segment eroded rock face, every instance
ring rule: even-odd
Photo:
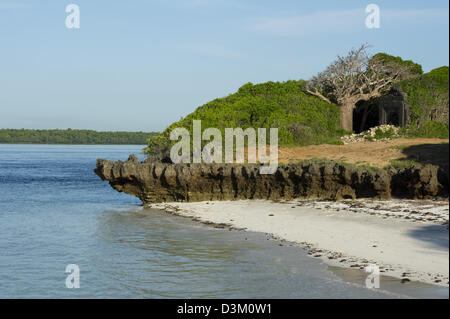
[[[118,191],[134,195],[141,199],[144,204],[161,202],[188,201],[255,199],[287,200],[297,198],[307,198],[337,200],[348,198],[368,198],[389,199],[393,196],[397,197],[422,199],[448,196],[448,175],[436,166],[431,165],[395,170],[364,170],[353,166],[330,162],[322,163],[302,162],[280,166],[274,175],[259,175],[259,164],[172,164],[156,162],[139,162],[134,154],[125,162],[120,161],[114,162],[98,158],[95,173],[103,180],[108,180],[111,186]]]

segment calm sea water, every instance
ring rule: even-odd
[[[413,296],[442,296],[443,290],[422,286],[415,289],[393,289],[373,291],[362,287],[363,281],[345,282],[320,261],[309,257],[298,247],[281,247],[261,234],[214,229],[181,217],[177,217],[157,211],[143,210],[138,199],[116,192],[94,174],[95,160],[100,157],[115,160],[126,160],[129,153],[140,153],[140,146],[67,146],[45,145],[0,145],[0,298],[214,298],[383,298]],[[80,289],[66,289],[66,267],[70,263],[80,267]]]

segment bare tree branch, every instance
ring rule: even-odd
[[[318,97],[323,100],[330,104],[332,103],[329,99],[316,90],[315,92],[314,90],[314,92],[308,89],[306,89],[306,92],[317,97]]]
[[[313,77],[308,83],[307,88],[307,92],[320,98],[326,101],[333,101],[339,105],[343,105],[355,101],[377,97],[390,89],[392,84],[400,80],[407,71],[407,67],[371,58],[366,51],[369,46],[366,43],[359,48],[351,50],[346,56],[338,56],[336,61],[331,64],[326,70]]]
[[[407,66],[380,58],[376,56],[370,57],[366,51],[369,45],[363,44],[360,48],[351,50],[346,56],[340,56],[322,72],[313,77],[307,84],[306,88],[306,92],[320,98],[329,103],[334,102],[341,106],[341,127],[347,130],[352,130],[352,110],[357,102],[361,100],[368,100],[372,98],[378,97],[390,90],[393,84],[404,78],[406,75],[410,75]]]

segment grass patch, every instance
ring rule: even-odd
[[[414,160],[408,159],[404,159],[406,160],[391,160],[389,165],[388,165],[384,168],[392,168],[390,167],[397,169],[407,168],[415,166],[420,166],[420,163]]]
[[[417,137],[428,138],[434,138],[449,139],[449,128],[448,123],[444,123],[436,121],[430,121],[420,127],[415,127],[412,125],[402,130],[402,136],[404,137],[419,138]]]
[[[379,169],[378,167],[372,166],[368,164],[359,164],[355,166],[357,167],[357,168],[368,171],[375,171]]]

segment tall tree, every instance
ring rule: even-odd
[[[338,56],[336,61],[332,63],[322,72],[315,76],[308,82],[306,90],[309,93],[316,96],[329,103],[337,103],[340,107],[340,117],[341,127],[350,132],[353,128],[353,110],[357,102],[361,100],[367,100],[380,96],[391,88],[394,83],[403,79],[410,73],[410,67],[408,65],[396,62],[385,58],[385,55],[376,55],[372,57],[367,53],[368,44],[363,44],[360,48],[351,50],[346,56]]]

